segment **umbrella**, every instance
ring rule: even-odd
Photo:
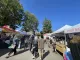
[[[3,31],[6,32],[17,32],[11,28],[7,25],[6,25],[2,27]]]

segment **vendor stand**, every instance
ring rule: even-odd
[[[69,29],[65,30],[65,34],[71,39],[68,39],[68,44],[73,58],[73,60],[80,60],[80,24],[78,24]]]
[[[12,44],[13,40],[12,37],[13,39],[13,35],[17,33],[16,31],[11,28],[9,27],[11,26],[6,25],[1,27],[2,29],[1,37],[3,42],[2,43],[3,45],[7,44],[8,46],[7,47]]]
[[[9,27],[11,26],[5,25],[2,27],[2,32],[6,33],[7,36],[15,34],[19,33],[11,28]]]
[[[66,25],[56,31],[54,32],[53,32],[52,36],[55,36],[56,42],[56,50],[57,50],[63,54],[64,54],[64,53],[66,49],[67,42],[66,41],[66,36],[64,32],[65,30],[71,28],[73,26]]]
[[[13,35],[17,32],[11,28],[7,25],[4,26],[2,26],[1,29],[1,45],[0,43],[1,47],[0,45],[1,50],[3,48],[8,48],[9,44],[10,46],[12,42],[12,39]]]

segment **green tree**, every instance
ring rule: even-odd
[[[19,1],[20,0],[0,0],[0,24],[1,26],[5,25],[9,25],[10,26],[14,29],[18,26],[16,25],[20,25],[22,21],[21,21],[23,18],[24,12],[22,6]]]
[[[23,29],[26,31],[31,31],[38,30],[38,21],[36,17],[32,14],[30,12],[26,11],[25,14],[26,17],[24,22],[23,25]]]
[[[45,19],[43,23],[43,31],[41,31],[45,34],[46,33],[51,33],[52,32],[52,28],[51,21],[45,18]]]

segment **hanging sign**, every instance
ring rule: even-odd
[[[77,25],[73,27],[70,29],[63,31],[66,33],[76,33],[80,32],[80,24],[78,25]]]

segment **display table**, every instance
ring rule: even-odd
[[[66,46],[64,44],[56,43],[56,49],[60,52],[64,54],[66,47],[65,49]]]

